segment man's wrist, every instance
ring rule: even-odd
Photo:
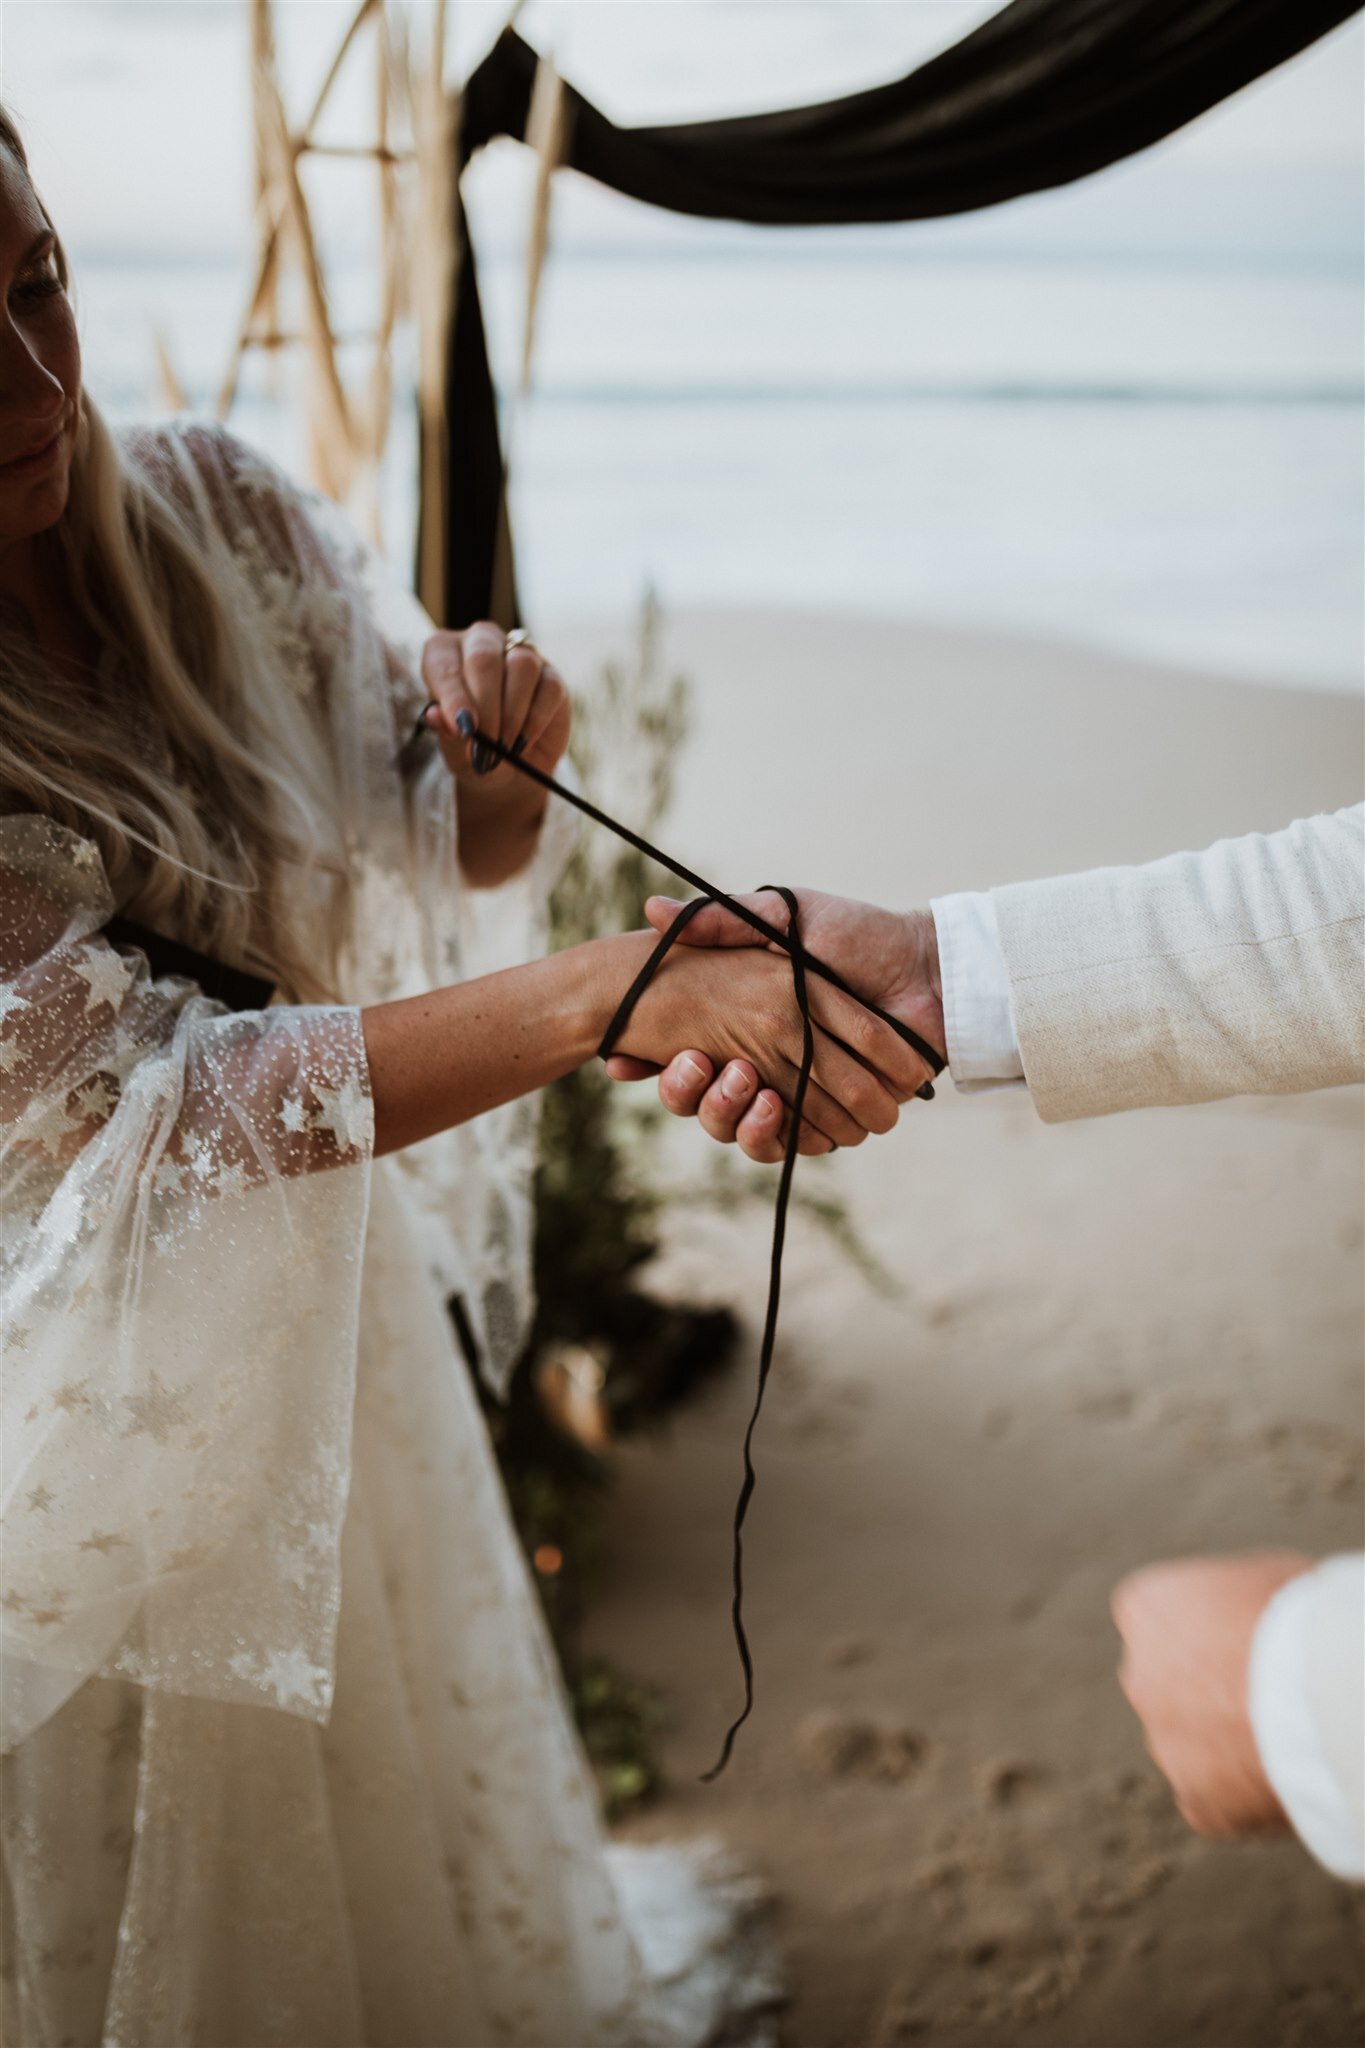
[[[932,914],[926,910],[915,910],[901,915],[901,922],[906,935],[905,950],[906,969],[903,991],[895,997],[894,1012],[946,1056],[946,1033],[937,932]]]
[[[968,1092],[1022,1082],[1024,1069],[1014,1021],[1008,971],[1000,941],[992,896],[987,892],[963,892],[933,899],[930,906],[937,977],[944,1020],[945,1045],[952,1077],[958,1089]]]

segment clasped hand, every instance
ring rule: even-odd
[[[657,1037],[648,1048],[634,1018],[620,1049],[606,1064],[614,1080],[631,1081],[658,1074],[660,1100],[675,1116],[694,1117],[716,1142],[735,1143],[756,1162],[775,1163],[783,1156],[800,1053],[800,1028],[788,953],[717,904],[693,917],[657,978],[662,988],[674,962],[685,972],[698,954],[712,956],[713,972],[697,981],[697,1010],[677,1014],[685,1050]],[[820,1153],[893,1128],[900,1108],[931,1075],[925,1061],[878,1016],[816,976],[806,982],[816,1029],[816,1057],[800,1143],[802,1153]],[[927,912],[903,915],[806,890],[796,892],[803,945],[862,994],[940,1049],[945,1042],[933,923]],[[790,925],[786,904],[773,890],[737,899],[782,931]],[[657,896],[646,907],[655,931],[666,931],[682,906]]]

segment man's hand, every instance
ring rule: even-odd
[[[945,1044],[936,937],[929,912],[898,913],[808,890],[796,891],[803,944],[857,990],[939,1049]],[[703,1129],[720,1143],[737,1143],[747,1156],[764,1164],[782,1159],[782,1106],[771,1090],[760,1089],[758,1073],[744,1058],[730,1059],[719,1073],[708,1055],[691,1048],[678,1054],[659,1077],[660,1100],[673,1115],[698,1117]],[[678,943],[703,947],[765,947],[770,942],[720,906],[710,906],[695,917]],[[784,901],[773,891],[737,899],[783,931],[790,922]],[[898,1082],[910,1094],[930,1073],[909,1047],[897,1040]],[[645,907],[650,923],[661,932],[668,928],[681,906],[669,898],[655,897]],[[614,1056],[607,1065],[614,1079],[636,1080],[655,1070],[641,1062]]]
[[[1312,1567],[1313,1560],[1295,1552],[1267,1552],[1243,1557],[1189,1559],[1147,1566],[1122,1581],[1112,1596],[1112,1612],[1124,1644],[1119,1680],[1143,1727],[1148,1750],[1170,1784],[1182,1816],[1197,1833],[1224,1836],[1286,1828],[1287,1821],[1262,1767],[1248,1711],[1248,1671],[1253,1635],[1263,1610],[1282,1584]]]

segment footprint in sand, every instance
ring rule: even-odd
[[[795,1747],[805,1769],[827,1778],[899,1784],[909,1777],[923,1761],[929,1748],[923,1736],[897,1722],[862,1717],[827,1708],[807,1715],[798,1723],[795,1733]]]
[[[993,1758],[981,1766],[976,1775],[977,1788],[984,1803],[996,1809],[1014,1806],[1044,1784],[1046,1775],[1041,1768],[1031,1762]]]
[[[1249,1457],[1260,1462],[1272,1495],[1281,1506],[1298,1506],[1313,1498],[1358,1499],[1365,1487],[1365,1449],[1357,1433],[1329,1423],[1290,1419],[1251,1427],[1240,1427],[1226,1403],[1194,1396],[1173,1396],[1163,1405],[1159,1418],[1180,1428],[1187,1448],[1209,1462],[1245,1464]]]
[[[1039,1925],[1012,1914],[984,1920],[963,1938],[943,1943],[917,1984],[894,1988],[875,2024],[870,2048],[895,2048],[893,2044],[943,2036],[965,2026],[1018,2028],[1057,2013],[1074,1995],[1098,1950],[1093,1936],[1055,1926]]]
[[[1314,1985],[1292,1986],[1276,2002],[1279,2027],[1279,2048],[1345,2048],[1353,2048],[1365,2038],[1365,1996],[1358,1983],[1337,1979]]]

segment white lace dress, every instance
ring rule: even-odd
[[[193,523],[236,634],[243,712],[328,802],[355,901],[336,1003],[233,1014],[100,934],[116,904],[94,845],[35,815],[0,817],[0,1326],[3,1330],[3,2039],[14,2048],[267,2048],[628,2048],[773,2039],[774,1977],[739,1878],[695,1855],[608,1849],[478,1408],[443,1302],[458,1291],[494,1378],[514,1359],[527,1321],[533,1109],[522,1103],[376,1163],[360,1008],[529,956],[566,842],[553,808],[534,869],[507,889],[462,899],[456,870],[452,782],[438,759],[400,770],[403,740],[423,699],[416,659],[429,622],[390,588],[336,513],[217,432],[174,426],[128,444]]]

